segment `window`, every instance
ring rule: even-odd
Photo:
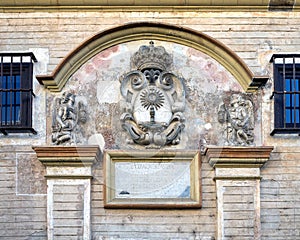
[[[272,96],[274,96],[274,129],[271,134],[272,135],[280,133],[296,133],[300,134],[300,68],[300,55],[279,55],[275,54],[272,59],[273,63],[274,75],[274,91]]]
[[[32,127],[32,97],[34,96],[32,86],[33,62],[37,61],[35,57],[32,53],[0,53],[0,132],[6,135],[9,133],[31,133],[36,134],[36,131]]]

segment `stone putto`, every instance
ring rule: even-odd
[[[55,99],[53,115],[52,122],[52,143],[56,145],[74,145],[80,142],[81,137],[77,136],[81,134],[79,124],[81,123],[85,123],[87,119],[85,106],[82,101],[77,102],[75,94],[69,92],[69,93],[65,92],[62,96]]]
[[[218,121],[225,126],[225,130],[224,130],[226,142],[229,145],[242,145],[240,146],[252,145],[254,141],[254,136],[253,132],[254,126],[254,120],[253,105],[251,101],[247,99],[245,99],[242,95],[238,94],[233,94],[230,99],[229,104],[223,103],[219,105],[218,114]]]

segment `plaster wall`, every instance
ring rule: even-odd
[[[167,11],[161,12],[115,11],[55,11],[9,12],[0,12],[0,51],[27,51],[32,49],[40,62],[35,67],[37,74],[51,73],[63,58],[86,39],[99,32],[127,23],[139,21],[155,21],[189,28],[205,33],[221,42],[238,54],[256,75],[269,75],[270,79],[265,87],[251,95],[255,108],[255,146],[275,146],[270,160],[261,170],[261,239],[300,239],[300,194],[299,135],[290,135],[270,136],[273,118],[273,101],[269,99],[273,88],[272,71],[269,60],[273,53],[288,52],[294,53],[299,51],[299,26],[300,12],[227,12]],[[0,189],[0,239],[46,239],[46,182],[44,178],[44,168],[37,159],[31,145],[51,144],[51,118],[53,110],[53,100],[62,93],[50,93],[34,80],[36,97],[34,101],[34,127],[39,135],[18,135],[0,136],[0,162],[1,166]],[[202,187],[203,195],[202,208],[198,210],[109,210],[103,208],[103,178],[101,161],[95,165],[92,183],[92,234],[94,239],[214,239],[216,235],[216,194],[213,168],[202,158]],[[131,70],[129,59],[139,46],[148,42],[139,41],[122,44],[100,53],[81,67],[69,80],[63,91],[73,91],[87,104],[89,121],[83,128],[83,143],[98,144],[104,149],[133,148],[124,144],[125,134],[118,128],[120,110],[118,103],[120,99],[119,91],[121,75]],[[245,95],[236,81],[219,63],[207,56],[184,46],[158,41],[156,45],[163,45],[173,56],[173,71],[185,79],[187,90],[186,130],[181,144],[175,149],[200,148],[200,139],[205,139],[207,144],[220,146],[224,144],[222,134],[222,127],[217,121],[217,109],[220,102],[227,101],[232,92],[241,92]],[[236,239],[241,239],[237,231]]]

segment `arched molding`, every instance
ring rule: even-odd
[[[267,81],[265,77],[254,78],[253,74],[242,60],[236,54],[223,44],[215,39],[205,34],[186,28],[170,25],[158,23],[140,22],[123,25],[101,32],[87,40],[80,45],[62,60],[61,62],[50,75],[36,76],[39,82],[52,92],[61,91],[64,86],[69,79],[77,70],[80,67],[91,58],[100,52],[106,49],[123,43],[140,40],[157,40],[171,42],[187,46],[203,52],[213,58],[226,68],[236,79],[245,91],[254,91],[262,84],[260,83]]]

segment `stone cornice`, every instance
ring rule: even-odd
[[[79,5],[84,6],[84,5],[107,6],[168,6],[172,5],[177,6],[214,6],[218,5],[218,6],[222,5],[231,6],[240,5],[261,6],[265,6],[269,4],[269,0],[251,0],[245,1],[227,0],[222,2],[217,0],[201,0],[203,1],[195,0],[188,0],[184,1],[180,0],[154,0],[150,1],[134,0],[71,0],[73,1],[67,0],[25,0],[27,1],[21,0],[2,0],[0,5],[13,5],[17,6],[24,5],[46,5],[50,6],[50,5],[54,6],[71,5]]]
[[[108,11],[158,11],[185,11],[189,10],[196,11],[255,11],[259,10],[264,11],[286,11],[299,10],[299,2],[297,5],[296,1],[284,0],[279,1],[275,0],[246,0],[242,1],[238,0],[225,0],[227,1],[209,0],[198,1],[196,0],[153,0],[149,3],[151,1],[133,0],[54,0],[26,0],[28,1],[20,0],[2,0],[0,3],[0,10],[14,11],[34,11],[41,10],[54,11],[59,9],[77,11],[84,9]]]
[[[245,168],[257,166],[257,167],[261,167],[269,160],[271,151],[273,150],[273,147],[210,147],[206,149],[204,155],[208,158],[209,164],[213,167],[238,167]]]
[[[33,147],[33,149],[36,153],[39,160],[41,162],[46,166],[84,166],[91,165],[96,162],[100,160],[101,152],[98,146],[40,146],[38,147]]]
[[[223,44],[207,35],[190,29],[166,24],[150,22],[138,22],[123,25],[115,28],[106,30],[98,34],[87,40],[80,45],[67,56],[63,60],[54,70],[51,75],[42,75],[36,76],[38,81],[51,91],[56,92],[61,91],[64,86],[69,79],[75,72],[80,67],[92,57],[98,53],[110,47],[127,42],[141,40],[166,41],[184,45],[200,51],[212,57],[221,64],[234,76],[245,91],[251,92],[255,91],[267,81],[268,77],[255,77],[248,67],[239,56]]]

